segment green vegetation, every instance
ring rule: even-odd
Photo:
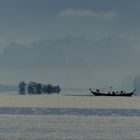
[[[55,93],[59,94],[61,90],[59,85],[55,86],[54,86],[51,84],[44,85],[40,83],[34,82],[29,82],[28,84],[23,81],[21,81],[18,86],[19,90],[19,94],[25,95],[26,94],[50,94]]]

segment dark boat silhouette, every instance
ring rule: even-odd
[[[115,92],[109,93],[111,92],[105,93],[101,92],[98,90],[94,91],[89,88],[90,91],[93,95],[98,96],[123,96],[130,97],[134,94],[135,90],[129,93],[123,92],[122,91],[118,93],[119,92]]]

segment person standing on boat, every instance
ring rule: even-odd
[[[122,92],[121,90],[121,94],[124,94],[123,90]]]
[[[115,92],[113,90],[112,95],[115,95]]]

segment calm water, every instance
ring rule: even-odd
[[[0,107],[0,114],[11,114],[26,115],[24,114],[29,115],[27,114],[32,115],[66,115],[64,114],[71,115],[84,115],[82,116],[88,115],[105,116],[140,116],[140,109],[89,109],[89,108],[87,109],[83,108],[85,109],[71,108],[42,108],[38,107],[40,108],[35,107],[37,108],[27,107]]]
[[[44,108],[20,107],[0,107],[0,139],[5,140],[12,140],[10,139],[19,140],[139,140],[140,138],[140,109],[92,109],[64,108]]]

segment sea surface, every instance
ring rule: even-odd
[[[71,92],[65,95],[64,93],[61,95],[50,95],[48,96],[44,95],[30,96],[26,95],[26,96],[19,95],[15,93],[11,94],[4,94],[0,95],[0,140],[140,140],[140,97],[121,97],[114,98],[112,97],[108,98],[104,97],[97,97],[91,96],[86,91],[81,94],[74,94]]]
[[[0,139],[5,140],[12,140],[10,139],[19,140],[139,140],[140,138],[140,109],[89,109],[67,108],[42,108],[20,107],[0,107]]]
[[[0,107],[0,114],[9,114],[26,115],[67,115],[86,116],[90,116],[94,115],[99,116],[125,116],[140,116],[140,109],[116,109],[108,108],[110,109],[104,108],[100,109],[94,108],[76,108],[50,108],[34,107]]]

